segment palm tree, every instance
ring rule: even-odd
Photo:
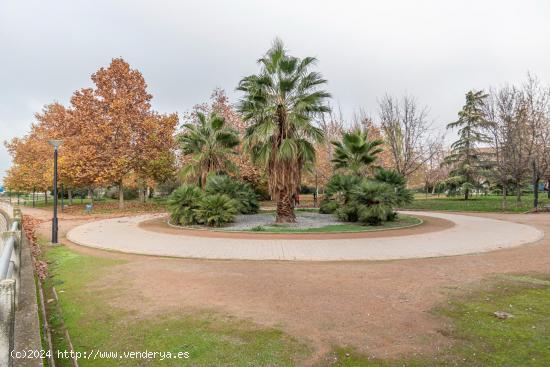
[[[342,142],[333,141],[332,143],[335,147],[333,162],[335,169],[343,169],[348,170],[354,175],[361,175],[362,171],[376,161],[377,155],[383,151],[382,147],[383,141],[379,139],[369,140],[368,133],[367,131],[355,130],[355,131],[343,134]]]
[[[181,171],[181,175],[185,178],[193,178],[198,179],[199,184],[203,189],[206,183],[206,179],[209,173],[234,170],[234,165],[229,159],[231,155],[235,154],[235,148],[239,143],[238,133],[234,130],[226,126],[224,118],[214,113],[210,114],[207,118],[203,113],[197,112],[198,124],[189,123],[184,125],[184,131],[179,137],[182,152],[184,156],[189,156],[190,160]]]
[[[249,123],[245,136],[245,147],[250,153],[254,164],[264,167],[269,178],[269,192],[277,203],[277,223],[295,222],[292,198],[299,190],[302,170],[305,164],[315,160],[315,151],[313,143],[322,141],[324,137],[322,130],[312,124],[312,118],[330,110],[324,101],[331,95],[317,88],[326,83],[319,72],[308,71],[315,63],[317,59],[310,57],[301,59],[288,55],[281,41],[277,39],[269,51],[257,62],[262,66],[259,74],[247,76],[241,80],[237,89],[245,93],[240,103],[239,110],[243,115],[243,119]]]

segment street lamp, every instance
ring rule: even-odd
[[[53,187],[53,194],[54,198],[53,207],[52,232],[52,238],[51,242],[54,244],[58,244],[58,228],[57,205],[58,196],[57,187],[57,179],[58,174],[57,169],[58,149],[62,142],[62,140],[57,140],[53,139],[48,141],[54,148],[54,164]]]

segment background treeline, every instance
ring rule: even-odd
[[[114,59],[108,67],[100,69],[91,76],[94,87],[75,91],[67,107],[55,102],[46,106],[37,114],[28,134],[5,143],[14,162],[3,182],[7,190],[20,193],[46,192],[52,189],[52,147],[48,145],[48,139],[63,139],[59,157],[59,178],[69,195],[100,189],[110,195],[118,196],[120,208],[124,206],[124,195],[147,200],[155,190],[159,194],[168,194],[185,182],[204,185],[209,172],[223,173],[248,183],[260,199],[270,199],[269,181],[266,169],[252,159],[245,146],[247,129],[251,124],[243,116],[247,113],[231,104],[223,90],[216,88],[208,102],[198,105],[180,117],[176,114],[160,114],[151,108],[151,98],[143,76],[122,59]],[[416,188],[428,194],[464,195],[467,200],[474,194],[499,193],[505,206],[507,195],[514,194],[519,201],[525,190],[534,189],[537,206],[537,192],[550,178],[550,89],[529,75],[524,84],[467,92],[465,104],[456,121],[447,126],[458,134],[458,140],[446,148],[443,135],[437,133],[429,116],[429,107],[419,105],[413,96],[383,96],[378,103],[378,110],[374,118],[361,111],[349,122],[333,109],[321,110],[313,123],[324,139],[306,139],[313,149],[315,158],[307,161],[300,176],[301,191],[323,193],[335,170],[335,141],[341,141],[344,135],[352,131],[365,131],[370,141],[381,140],[381,149],[373,166],[391,169],[406,178],[408,187]]]

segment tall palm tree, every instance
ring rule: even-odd
[[[377,160],[377,155],[383,151],[382,147],[383,141],[379,139],[370,140],[367,131],[356,130],[343,134],[342,142],[334,141],[332,143],[335,147],[333,162],[336,169],[343,169],[351,171],[352,174],[357,175],[361,175],[365,168],[373,164]]]
[[[247,76],[241,80],[237,89],[245,93],[238,107],[244,118],[249,124],[245,136],[245,147],[250,152],[253,163],[264,167],[269,177],[269,189],[273,199],[277,201],[277,223],[295,222],[295,217],[292,200],[293,195],[298,193],[302,170],[305,164],[315,160],[314,142],[321,142],[324,138],[322,130],[312,124],[312,120],[315,116],[330,111],[324,100],[331,96],[326,92],[317,88],[326,83],[319,72],[308,71],[315,63],[317,59],[310,57],[301,59],[288,55],[281,41],[277,39],[264,57],[258,60],[261,70],[259,74]]]
[[[184,156],[190,156],[190,161],[182,168],[181,173],[184,178],[194,178],[198,179],[200,186],[204,188],[208,174],[212,172],[230,171],[234,169],[234,165],[229,159],[231,155],[235,154],[235,148],[239,143],[239,137],[236,131],[226,126],[224,118],[215,113],[210,114],[207,118],[203,113],[197,112],[198,124],[189,123],[184,125],[184,132],[179,136],[179,140],[182,152]]]

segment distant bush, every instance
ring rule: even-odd
[[[302,185],[300,187],[300,194],[313,194],[315,191],[315,187],[312,186]]]
[[[133,200],[138,198],[139,194],[137,189],[135,188],[123,188],[124,199],[129,200]],[[118,187],[115,186],[110,188],[106,191],[105,196],[111,199],[118,199],[119,197],[119,191]]]

